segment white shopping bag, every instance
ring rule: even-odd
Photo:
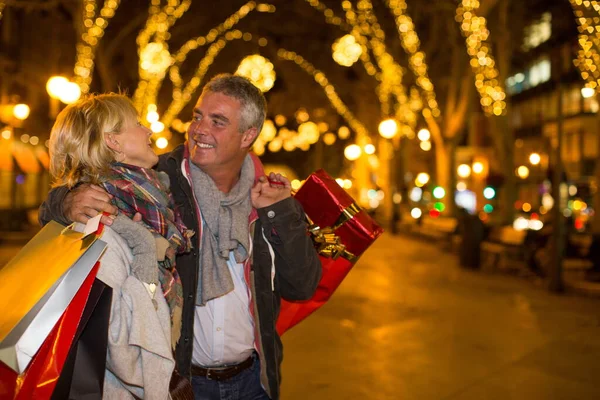
[[[88,234],[76,232],[55,222],[49,222],[0,272],[0,303],[4,309],[0,318],[0,360],[19,374],[24,371],[79,289],[81,285],[103,253],[106,247],[106,243],[97,239],[97,231]],[[98,226],[97,221],[92,222]]]

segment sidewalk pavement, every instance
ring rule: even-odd
[[[600,387],[596,383],[600,374],[600,300],[572,295],[554,295],[528,281],[516,277],[461,269],[457,264],[456,257],[421,241],[384,234],[360,260],[329,303],[308,319],[284,335],[284,354],[282,398],[288,400],[312,399],[455,399],[460,400],[499,399],[600,399]]]

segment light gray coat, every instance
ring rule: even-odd
[[[154,297],[158,306],[156,311],[149,293],[143,283],[130,273],[133,257],[131,250],[123,238],[106,226],[100,239],[108,244],[107,249],[100,261],[101,265],[97,277],[113,289],[112,305],[109,326],[108,349],[103,397],[109,399],[133,399],[132,392],[139,398],[163,400],[169,398],[169,382],[175,364],[171,348],[170,314],[168,306],[163,296],[161,288],[157,285]],[[83,224],[77,228],[83,229]]]

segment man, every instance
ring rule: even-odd
[[[266,102],[261,92],[245,78],[224,74],[217,76],[207,83],[194,109],[186,145],[160,157],[158,169],[168,173],[175,202],[187,227],[196,232],[195,249],[190,253],[177,256],[177,266],[182,280],[184,295],[182,334],[176,349],[176,360],[180,374],[191,377],[196,399],[278,399],[282,356],[282,345],[275,329],[281,297],[290,300],[306,300],[314,294],[321,275],[320,261],[308,236],[302,208],[291,196],[290,182],[283,176],[271,173],[268,180],[257,158],[249,154],[249,150],[260,132],[266,115]],[[74,220],[83,222],[103,211],[114,213],[109,195],[96,187],[83,185],[68,193],[59,189],[52,191],[46,204],[42,205],[40,219],[46,222],[51,219],[67,222]]]

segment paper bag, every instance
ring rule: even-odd
[[[96,264],[81,286],[73,299],[57,323],[48,335],[25,372],[17,376],[11,381],[11,377],[6,371],[14,372],[8,368],[0,369],[0,391],[6,399],[22,400],[37,399],[50,399],[60,376],[65,362],[74,342],[76,334],[89,298],[91,289],[95,279],[100,263]],[[0,367],[5,365],[1,362]]]
[[[53,221],[48,224],[4,267],[0,271],[0,304],[5,305],[0,322],[0,361],[18,373],[22,373],[26,368],[79,289],[82,283],[101,256],[106,246],[104,242],[97,240],[97,234],[85,235],[63,226]]]
[[[56,400],[73,399],[84,399],[89,400],[102,398],[108,340],[108,334],[112,297],[112,289],[97,278],[93,285],[70,350],[51,398]]]

